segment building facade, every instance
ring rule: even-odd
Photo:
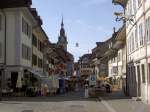
[[[37,12],[35,8],[34,10],[32,7],[32,12],[37,19],[38,23],[39,23],[39,27],[35,27],[37,28],[33,29],[32,34],[32,67],[33,71],[43,75],[48,76],[48,75],[45,70],[44,67],[46,66],[44,66],[46,62],[45,63],[44,57],[45,59],[47,58],[46,55],[46,51],[48,46],[45,45],[48,43],[48,37],[45,33],[41,26],[42,25],[42,21],[38,15],[37,16]]]
[[[50,47],[45,45],[45,43],[49,43],[48,37],[44,31],[41,26],[42,25],[42,21],[35,8],[31,8],[31,0],[22,0],[18,1],[11,0],[3,2],[0,6],[0,28],[1,26],[0,34],[1,38],[0,39],[0,66],[1,86],[4,91],[11,89],[15,92],[16,92],[17,84],[19,79],[21,79],[20,82],[20,88],[24,87],[25,86],[34,86],[33,80],[35,79],[34,77],[41,80],[42,77],[48,77],[48,70],[45,65],[48,65],[49,63],[50,62],[46,63],[47,58],[46,53],[47,55],[46,47]],[[40,82],[36,82],[39,86],[40,86]]]
[[[91,65],[91,60],[92,54],[86,54],[81,57],[80,58],[78,62],[79,63],[80,77],[84,79],[88,78],[89,75],[93,74],[93,69]]]
[[[29,86],[33,86],[41,88],[43,83],[43,85],[47,84],[50,89],[50,81],[54,81],[49,77],[56,75],[57,81],[59,76],[63,71],[63,75],[71,75],[73,71],[73,63],[74,59],[72,54],[67,51],[67,39],[64,28],[63,19],[62,21],[60,33],[59,40],[57,44],[52,44],[49,39],[42,27],[42,21],[35,8],[31,8],[32,0],[6,0],[0,4],[0,87],[3,93],[4,89],[6,91],[11,89],[16,93],[18,88],[27,88]],[[19,87],[18,86],[19,83]]]
[[[136,96],[141,97],[141,99],[145,102],[150,104],[150,85],[149,87],[150,81],[150,43],[149,45],[150,39],[150,0],[128,0],[127,4],[125,8],[125,12],[127,16],[131,16],[134,15],[134,23],[132,24],[128,21],[126,22],[126,26],[127,44],[127,54],[128,72],[128,77],[127,81],[128,85],[128,91],[130,96]]]
[[[31,10],[29,10],[31,3],[31,1],[25,2],[16,2],[11,4],[11,0],[9,5],[5,4],[3,4],[4,8],[2,7],[0,7],[4,9],[0,9],[1,15],[1,25],[2,23],[1,30],[2,30],[1,35],[3,43],[2,48],[1,60],[4,66],[3,67],[3,74],[2,79],[3,83],[2,87],[4,88],[8,88],[6,87],[10,86],[8,83],[10,80],[12,83],[11,85],[14,89],[15,88],[18,75],[19,76],[24,77],[24,70],[26,69],[30,69],[32,66],[32,28],[36,26],[37,25],[37,21],[36,20],[32,14]]]
[[[108,66],[109,70],[109,75],[108,75],[112,80],[112,82],[110,82],[114,85],[117,85],[119,89],[120,88],[124,90],[126,89],[126,27],[124,26],[122,26],[116,33],[111,41],[110,40],[109,48],[111,51],[110,55],[109,56]]]
[[[104,53],[108,50],[108,47],[107,42],[97,42],[96,45],[97,45],[92,51],[92,53],[93,57],[91,58],[93,58],[92,61],[93,68],[94,72],[97,77],[97,80],[101,80],[103,78],[108,76],[108,62],[107,58],[103,58]]]

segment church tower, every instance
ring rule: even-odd
[[[60,36],[59,34],[57,45],[60,47],[62,47],[66,52],[67,50],[67,44],[68,44],[67,40],[67,36],[66,36],[64,27],[63,18],[62,19],[60,32]]]

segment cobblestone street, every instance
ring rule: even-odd
[[[18,98],[8,98],[2,99],[4,100],[0,102],[0,112],[149,112],[150,108],[150,106],[142,103],[143,102],[137,102],[124,96],[123,95],[122,93],[118,92],[106,95],[102,95],[98,98],[93,98],[85,99],[83,96],[83,92],[79,91],[81,92],[74,92],[64,95],[53,97],[44,97]]]

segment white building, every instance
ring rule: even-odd
[[[37,12],[35,8],[30,9],[32,10],[32,12],[37,19],[39,25],[37,27],[33,29],[32,34],[32,65],[33,71],[38,73],[44,76],[48,76],[48,74],[46,69],[47,63],[48,65],[46,58],[47,60],[47,54],[46,56],[49,46],[46,44],[49,44],[48,39],[48,37],[41,26],[42,25],[42,21],[38,15],[37,16]]]
[[[127,4],[125,8],[125,12],[127,17],[134,15],[134,22],[128,21],[126,22],[127,48],[127,55],[128,71],[128,75],[127,79],[129,95],[132,96],[136,96],[141,97],[141,99],[145,102],[150,104],[150,0],[128,0]]]
[[[119,29],[119,30],[115,36],[116,36],[114,40],[115,41],[111,43],[113,44],[110,43],[110,48],[112,52],[110,56],[109,57],[108,65],[109,69],[109,77],[110,77],[114,80],[114,84],[117,85],[118,85],[119,88],[122,88],[122,86],[125,91],[125,87],[126,71],[126,44],[125,46],[126,42],[126,30],[124,25],[123,27]]]
[[[0,66],[0,69],[2,73],[3,71],[2,86],[4,88],[8,88],[9,84],[7,83],[11,82],[12,84],[11,83],[12,88],[15,88],[18,76],[20,75],[22,78],[23,80],[26,70],[32,70],[32,32],[33,28],[37,27],[38,23],[37,21],[31,12],[30,8],[31,2],[32,1],[28,0],[28,2],[23,0],[18,1],[14,1],[16,2],[10,0],[9,3],[7,3],[8,1],[1,3],[0,8],[0,62],[2,66]]]
[[[88,78],[89,75],[93,74],[93,68],[91,66],[91,58],[92,54],[85,54],[81,57],[80,58],[78,62],[79,64],[80,76],[84,79]]]

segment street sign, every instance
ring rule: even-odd
[[[96,84],[96,75],[90,75],[89,78],[89,85],[91,86],[95,86]]]

